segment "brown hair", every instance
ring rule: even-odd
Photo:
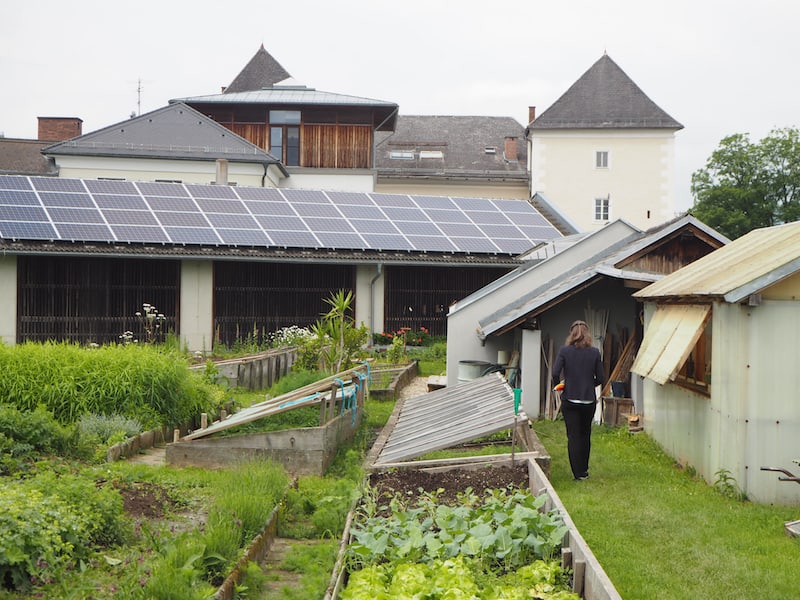
[[[588,347],[592,346],[592,337],[587,324],[583,321],[577,319],[570,327],[569,332],[564,345],[573,345],[577,347]]]

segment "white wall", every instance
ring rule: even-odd
[[[605,224],[594,220],[594,198],[610,196],[610,221],[621,217],[643,230],[652,227],[674,218],[676,210],[674,196],[674,133],[670,130],[533,130],[528,151],[531,157],[531,193],[541,192],[583,230],[598,229]],[[608,168],[596,168],[596,151],[606,151],[610,154]]]
[[[436,181],[416,181],[408,179],[379,179],[375,187],[376,192],[391,194],[425,195],[470,198],[495,198],[529,200],[529,184],[527,180],[510,182],[493,182],[489,183],[475,182],[462,182],[446,180]]]
[[[379,272],[378,265],[359,265],[356,270],[355,313],[354,317],[356,326],[366,325],[372,333],[381,333],[383,329],[385,292],[385,279],[382,268]]]
[[[213,294],[214,290],[213,267],[213,261],[185,260],[181,262],[180,309],[180,321],[179,328],[182,346],[187,347],[190,352],[210,352],[213,346],[214,336],[213,313]]]
[[[279,187],[287,188],[335,191],[373,192],[375,185],[375,172],[367,169],[332,169],[288,167],[290,177],[282,180]]]
[[[0,342],[10,345],[16,344],[17,324],[17,258],[13,255],[0,255]]]
[[[83,178],[87,179],[106,178],[121,178],[131,181],[175,180],[188,183],[209,184],[216,180],[216,162],[211,159],[207,161],[146,159],[140,158],[86,157],[60,156],[57,160],[60,178]],[[237,186],[258,187],[277,187],[278,172],[271,166],[265,180],[264,175],[264,168],[263,164],[228,162],[228,182]]]

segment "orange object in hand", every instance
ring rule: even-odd
[[[560,392],[563,391],[563,390],[565,386],[564,382],[560,382],[554,388],[553,387],[554,391]]]

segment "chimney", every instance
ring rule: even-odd
[[[504,157],[506,161],[513,162],[517,162],[518,158],[517,137],[507,136],[509,137],[505,137],[504,153]]]
[[[215,185],[228,185],[228,160],[220,158],[216,160],[216,174]]]
[[[45,141],[58,142],[82,135],[82,119],[75,117],[40,117],[38,119],[38,140]]]
[[[528,122],[529,124],[533,122],[535,120],[536,116],[536,107],[534,106],[529,106],[528,109],[529,116],[528,118]]]

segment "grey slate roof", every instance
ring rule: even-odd
[[[292,76],[267,52],[262,44],[260,48],[243,69],[225,89],[223,93],[232,93],[256,90],[276,84]]]
[[[38,140],[0,138],[0,174],[49,175],[56,175],[57,171],[51,161],[42,155],[41,150],[51,143]]]
[[[529,129],[565,129],[628,128],[665,129],[680,130],[683,126],[653,102],[608,55],[605,54],[580,77],[560,98],[529,125]]]
[[[275,157],[188,106],[180,103],[175,103],[102,129],[46,147],[42,152],[47,155],[68,155],[207,160],[226,159],[232,162],[249,162],[265,164],[281,164]]]
[[[511,117],[468,116],[438,116],[398,115],[395,133],[376,136],[376,165],[380,176],[450,176],[483,179],[514,179],[527,180],[527,145],[523,126]],[[504,156],[505,137],[514,137],[517,141],[517,160],[507,160]],[[393,151],[406,151],[415,153],[413,160],[394,159],[389,155]],[[443,158],[420,158],[419,151],[442,151]],[[487,153],[486,148],[493,148],[495,153]]]

